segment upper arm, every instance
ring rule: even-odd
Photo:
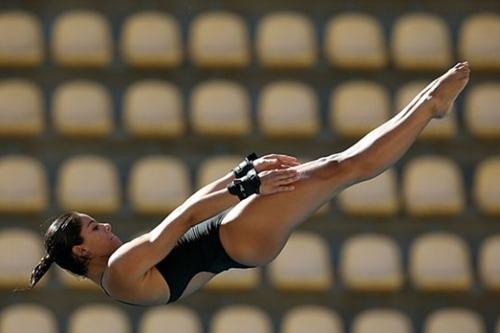
[[[128,280],[134,283],[143,277],[146,273],[166,256],[175,246],[179,238],[188,230],[191,225],[190,211],[181,206],[170,214],[156,227],[150,232],[136,238],[122,245],[111,257],[109,261],[109,270],[117,273],[120,277],[126,276]]]

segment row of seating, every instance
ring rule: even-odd
[[[289,309],[280,319],[277,331],[281,333],[301,333],[305,332],[316,333],[412,333],[417,332],[410,317],[402,311],[389,308],[369,308],[358,313],[350,323],[350,331],[346,329],[347,322],[333,309],[317,305],[302,305]],[[96,303],[79,307],[69,316],[66,331],[70,333],[82,333],[86,332],[103,333],[113,332],[130,333],[134,331],[125,311],[111,305]],[[237,304],[220,308],[210,319],[207,332],[212,333],[269,333],[276,332],[271,317],[258,307],[245,304]],[[191,308],[184,306],[159,306],[145,311],[140,318],[137,329],[137,333],[171,333],[175,332],[192,333],[204,333],[201,317]],[[35,331],[39,333],[55,333],[59,331],[55,314],[49,309],[42,306],[28,303],[21,303],[4,308],[0,315],[0,332],[22,333]],[[486,333],[486,326],[481,315],[474,310],[458,307],[443,307],[427,313],[421,332],[426,333]],[[496,324],[495,332],[500,333],[500,318]]]
[[[392,110],[402,110],[428,83],[423,81],[409,82],[397,90],[391,104],[389,91],[377,82],[354,80],[338,85],[330,94],[328,112],[329,127],[334,133],[344,137],[360,137],[389,119],[393,114]],[[283,80],[271,83],[263,87],[256,101],[256,110],[258,127],[263,136],[303,138],[316,136],[322,126],[318,96],[313,87],[298,81]],[[122,105],[122,116],[123,126],[127,133],[135,137],[179,137],[186,133],[185,108],[181,90],[170,82],[155,80],[143,80],[130,85],[123,94]],[[109,90],[99,83],[83,80],[74,80],[61,85],[53,92],[51,100],[51,116],[56,133],[66,136],[101,137],[109,136],[115,129],[113,117],[114,104]],[[192,130],[202,135],[244,136],[252,133],[251,106],[250,95],[244,87],[237,83],[226,80],[211,80],[197,85],[190,91],[188,116]],[[41,88],[30,81],[18,79],[0,80],[0,136],[34,136],[42,134],[45,128],[44,97]],[[500,116],[496,108],[500,103],[500,82],[488,82],[472,86],[465,94],[464,114],[467,131],[477,138],[500,138]],[[433,120],[420,135],[421,139],[449,139],[458,134],[457,114],[453,112],[441,120]]]
[[[474,285],[475,277],[471,263],[471,253],[464,239],[454,233],[446,232],[430,232],[418,236],[410,243],[408,258],[408,273],[406,274],[402,262],[403,254],[395,240],[388,236],[376,233],[359,233],[349,237],[343,242],[339,253],[338,274],[344,288],[351,290],[368,292],[393,291],[401,290],[408,279],[414,289],[427,291],[454,292],[468,291]],[[297,230],[291,237],[280,254],[266,269],[270,283],[274,288],[287,291],[301,290],[318,291],[328,290],[336,284],[333,264],[328,244],[323,237],[315,233]],[[0,283],[3,287],[26,286],[31,271],[45,254],[40,236],[30,230],[22,228],[2,228],[0,234]],[[484,239],[478,249],[478,258],[477,273],[483,287],[489,290],[500,290],[500,233]],[[261,268],[240,270],[235,269],[222,273],[211,280],[205,288],[212,290],[248,290],[259,287],[261,280]],[[78,278],[57,267],[57,277],[63,287],[81,289],[97,289],[97,286],[88,280]],[[48,282],[49,277],[44,277],[40,284],[41,288]],[[17,253],[12,253],[11,248],[23,248]]]
[[[171,156],[155,155],[143,157],[135,160],[129,171],[126,184],[121,184],[118,169],[109,158],[93,155],[78,155],[62,162],[58,170],[55,184],[49,186],[46,169],[38,159],[22,155],[7,155],[0,158],[0,213],[41,213],[49,206],[49,188],[54,188],[59,206],[66,210],[76,210],[94,213],[111,213],[119,210],[122,202],[122,185],[125,186],[129,202],[136,213],[143,214],[164,214],[174,209],[184,201],[194,190],[187,165],[179,159]],[[412,159],[404,167],[399,186],[396,174],[393,168],[387,170],[375,178],[353,186],[340,193],[337,199],[341,209],[348,214],[390,215],[398,212],[403,205],[408,214],[418,216],[430,216],[434,215],[453,216],[464,212],[466,208],[466,198],[464,182],[460,167],[451,159],[434,155],[427,155]],[[483,214],[500,215],[500,158],[494,156],[480,162],[476,168],[472,187],[470,191],[474,201]],[[241,157],[230,155],[220,155],[206,160],[197,167],[196,189],[225,175],[241,161]]]
[[[124,20],[118,43],[124,61],[130,66],[157,67],[177,66],[183,62],[184,53],[189,53],[191,62],[196,66],[217,67],[241,67],[250,65],[252,52],[248,28],[244,18],[234,13],[223,11],[216,11],[204,13],[194,18],[190,25],[186,49],[184,50],[179,23],[175,17],[160,11],[145,11],[131,15]],[[443,68],[453,62],[452,38],[445,19],[435,14],[418,12],[397,17],[390,38],[390,51],[381,24],[374,16],[358,13],[347,13],[335,16],[326,23],[324,34],[324,53],[328,62],[335,66],[351,68],[382,68],[388,64],[390,52],[395,65],[402,68],[417,69]],[[70,10],[62,13],[52,22],[50,44],[53,61],[63,66],[106,66],[112,62],[114,39],[108,18],[100,13],[89,10]],[[255,50],[258,63],[267,67],[311,67],[318,61],[318,43],[315,26],[312,20],[302,13],[290,11],[278,11],[264,15],[257,24],[255,35]],[[26,11],[2,11],[0,15],[0,65],[14,66],[37,65],[43,61],[45,44],[40,19]],[[460,59],[468,59],[475,69],[500,69],[500,41],[495,36],[500,35],[500,16],[487,12],[470,15],[464,19],[458,33],[457,49]]]

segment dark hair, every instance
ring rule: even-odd
[[[83,276],[87,273],[87,269],[88,259],[74,255],[72,250],[73,246],[83,244],[83,239],[80,234],[81,230],[81,226],[78,214],[73,212],[63,214],[54,220],[45,233],[44,238],[44,245],[46,250],[46,254],[32,272],[30,282],[30,289],[34,287],[36,283],[40,280],[49,269],[52,263],[54,262],[63,268],[75,274]]]

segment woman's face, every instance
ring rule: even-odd
[[[117,236],[113,234],[111,225],[107,223],[100,223],[90,216],[83,213],[77,213],[80,218],[81,228],[80,234],[84,241],[81,245],[77,246],[77,254],[87,256],[93,257],[108,256],[112,254],[116,249],[122,245],[122,241]]]

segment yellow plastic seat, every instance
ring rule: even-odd
[[[340,207],[346,214],[363,215],[373,215],[381,216],[394,214],[398,212],[400,205],[396,175],[394,168],[390,168],[385,171],[376,177],[358,184],[352,186],[342,191],[337,198]]]
[[[176,19],[172,16],[159,11],[145,11],[134,14],[127,18],[122,28],[121,43],[121,49],[122,55],[126,63],[132,66],[143,67],[171,67],[179,65],[182,61],[183,55],[180,28]]]
[[[477,69],[492,69],[496,70],[500,69],[500,40],[498,37],[500,34],[500,16],[498,13],[486,12],[488,13],[475,14],[468,17],[463,21],[458,34],[458,53],[460,58],[468,60],[472,68]]]
[[[267,67],[284,68],[291,68],[310,67],[314,65],[317,59],[317,43],[312,23],[309,18],[299,12],[279,11],[265,16],[257,25],[256,38],[256,47],[257,57],[260,64]]]
[[[120,207],[121,201],[121,189],[117,170],[110,160],[106,158],[92,155],[78,155],[63,162],[58,172],[58,180],[56,189],[58,201],[61,207],[66,210],[75,210],[92,213],[111,213],[115,211]]]
[[[278,81],[265,86],[260,95],[258,102],[258,122],[262,133],[267,136],[287,138],[295,138],[314,137],[319,130],[320,126],[318,101],[314,90],[310,87],[302,83],[293,81]]]
[[[489,82],[476,85],[469,90],[466,96],[465,101],[464,119],[467,130],[474,136],[483,139],[496,139],[500,138],[500,115],[498,111],[498,105],[500,105],[500,83],[493,82]]]
[[[451,39],[445,20],[439,16],[433,14],[423,13],[417,13],[400,16],[392,29],[392,56],[397,67],[408,69],[436,69],[445,68],[452,62]]]
[[[78,276],[63,269],[56,265],[56,275],[58,279],[59,284],[65,288],[70,289],[90,291],[90,292],[95,291],[99,291],[100,289],[98,285],[93,282],[89,279],[84,277]]]
[[[336,16],[328,21],[325,31],[325,38],[324,43],[326,57],[330,64],[340,67],[346,68],[377,69],[386,66],[388,59],[383,31],[381,25],[374,16],[357,13],[349,13]]]
[[[157,306],[145,311],[140,320],[138,326],[138,333],[176,333],[180,332],[185,333],[203,333],[202,326],[200,319],[196,313],[189,308],[184,306],[171,305],[169,306]]]
[[[67,83],[61,86],[54,92],[53,101],[53,120],[56,131],[62,135],[67,136],[96,137],[101,137],[110,135],[114,128],[112,110],[112,100],[110,95],[105,87],[97,83],[89,81],[78,80]]]
[[[450,159],[439,156],[425,156],[416,158],[406,164],[403,171],[403,179],[402,184],[405,208],[407,212],[412,215],[419,216],[427,216],[434,215],[449,216],[461,213],[464,209],[465,204],[463,179],[461,171],[456,163]]]
[[[119,332],[122,333],[131,333],[132,329],[126,314],[116,306],[104,304],[90,304],[82,306],[72,313],[68,320],[67,333],[86,333],[88,332],[99,333]]]
[[[241,333],[273,333],[271,321],[267,314],[258,308],[248,305],[231,305],[233,306],[228,306],[218,311],[212,318],[210,325],[209,333],[232,333],[236,332]]]
[[[401,288],[403,284],[403,270],[401,262],[401,255],[397,244],[390,238],[386,236],[374,234],[362,234],[353,236],[346,241],[342,248],[340,259],[340,274],[346,287],[350,289],[366,291],[388,291],[397,290]]]
[[[241,162],[244,158],[243,156],[235,155],[220,155],[209,158],[201,163],[198,167],[197,178],[197,188],[200,188],[224,176],[228,173]]]
[[[129,199],[133,209],[138,213],[145,214],[162,214],[170,212],[185,201],[191,193],[191,182],[187,166],[180,160],[176,158],[163,156],[150,156],[139,159],[133,166],[129,173],[128,190]]]
[[[450,139],[456,136],[458,132],[457,117],[455,110],[453,110],[445,116],[447,117],[439,119],[432,119],[420,134],[418,139],[429,140],[445,140]],[[395,113],[398,113],[404,109],[419,93],[423,89],[429,84],[429,82],[423,81],[413,81],[404,85],[396,91],[394,106]]]
[[[195,18],[191,25],[189,33],[189,49],[191,59],[195,65],[206,67],[242,67],[248,65],[250,61],[250,53],[249,38],[246,24],[241,16],[228,12],[222,11],[203,13]]]
[[[44,116],[43,97],[39,87],[33,83],[29,81],[17,79],[0,80],[0,136],[35,136],[41,134],[45,126]]]
[[[195,132],[204,135],[216,135],[239,136],[248,134],[251,130],[250,107],[250,99],[245,88],[236,83],[224,80],[214,80],[202,83],[195,87],[191,95],[191,106],[190,115],[192,127]]]
[[[486,332],[482,318],[476,312],[462,308],[444,308],[433,312],[429,315],[424,323],[423,333],[486,333]]]
[[[54,61],[60,65],[65,66],[102,67],[107,65],[112,61],[113,52],[111,30],[109,24],[104,16],[98,12],[87,10],[73,10],[62,13],[56,20],[52,28],[52,38],[51,43],[52,53]]]
[[[495,156],[482,161],[478,164],[473,181],[473,188],[472,190],[475,203],[483,213],[493,215],[500,215],[500,156]]]
[[[165,138],[177,137],[184,134],[186,126],[183,116],[183,103],[181,93],[178,87],[170,83],[156,80],[145,80],[132,84],[127,90],[124,97],[123,108],[124,126],[128,133],[134,136],[141,137],[160,137]]]
[[[479,275],[481,279],[483,285],[487,288],[491,290],[500,290],[500,234],[496,234],[487,238],[481,245],[479,251],[479,262],[478,267]]]
[[[42,243],[41,237],[34,232],[30,230],[22,228],[2,228],[0,232],[0,286],[8,288],[17,287],[25,287],[29,286],[29,282],[30,274],[37,264],[38,264],[45,253]],[[47,281],[47,276],[44,276],[37,285],[41,287],[45,286]]]
[[[300,305],[286,312],[282,320],[281,325],[280,333],[301,333],[305,332],[318,333],[343,333],[344,331],[342,321],[339,315],[330,309],[325,307],[313,305]]]
[[[4,333],[29,333],[33,332],[42,333],[58,333],[57,322],[53,313],[47,308],[37,304],[21,303],[20,304],[12,305],[5,307],[0,313],[0,332]]]
[[[36,16],[24,11],[13,10],[11,11],[2,11],[0,14],[0,45],[0,66],[31,66],[38,65],[43,61],[44,54],[42,30],[40,22]]]
[[[39,213],[47,208],[49,200],[49,186],[46,171],[43,165],[38,160],[31,157],[20,155],[8,155],[0,158],[0,213]]]
[[[344,137],[357,138],[366,134],[389,119],[390,107],[389,97],[387,91],[380,85],[376,83],[365,81],[353,81],[342,84],[334,90],[330,96],[330,124],[335,133]]]
[[[351,332],[354,333],[414,333],[410,319],[404,314],[397,310],[378,308],[374,309],[368,310],[362,312],[356,316],[353,322]]]
[[[434,291],[463,291],[468,289],[473,284],[469,250],[465,242],[459,237],[451,233],[439,232],[434,232],[422,235],[415,239],[411,246],[409,256],[409,269],[410,277],[415,288],[423,290]]]
[[[333,280],[333,268],[331,264],[329,251],[327,243],[319,236],[315,234],[307,232],[295,232],[290,238],[281,252],[268,266],[268,275],[271,283],[275,288],[289,290],[325,290],[331,287]]]

